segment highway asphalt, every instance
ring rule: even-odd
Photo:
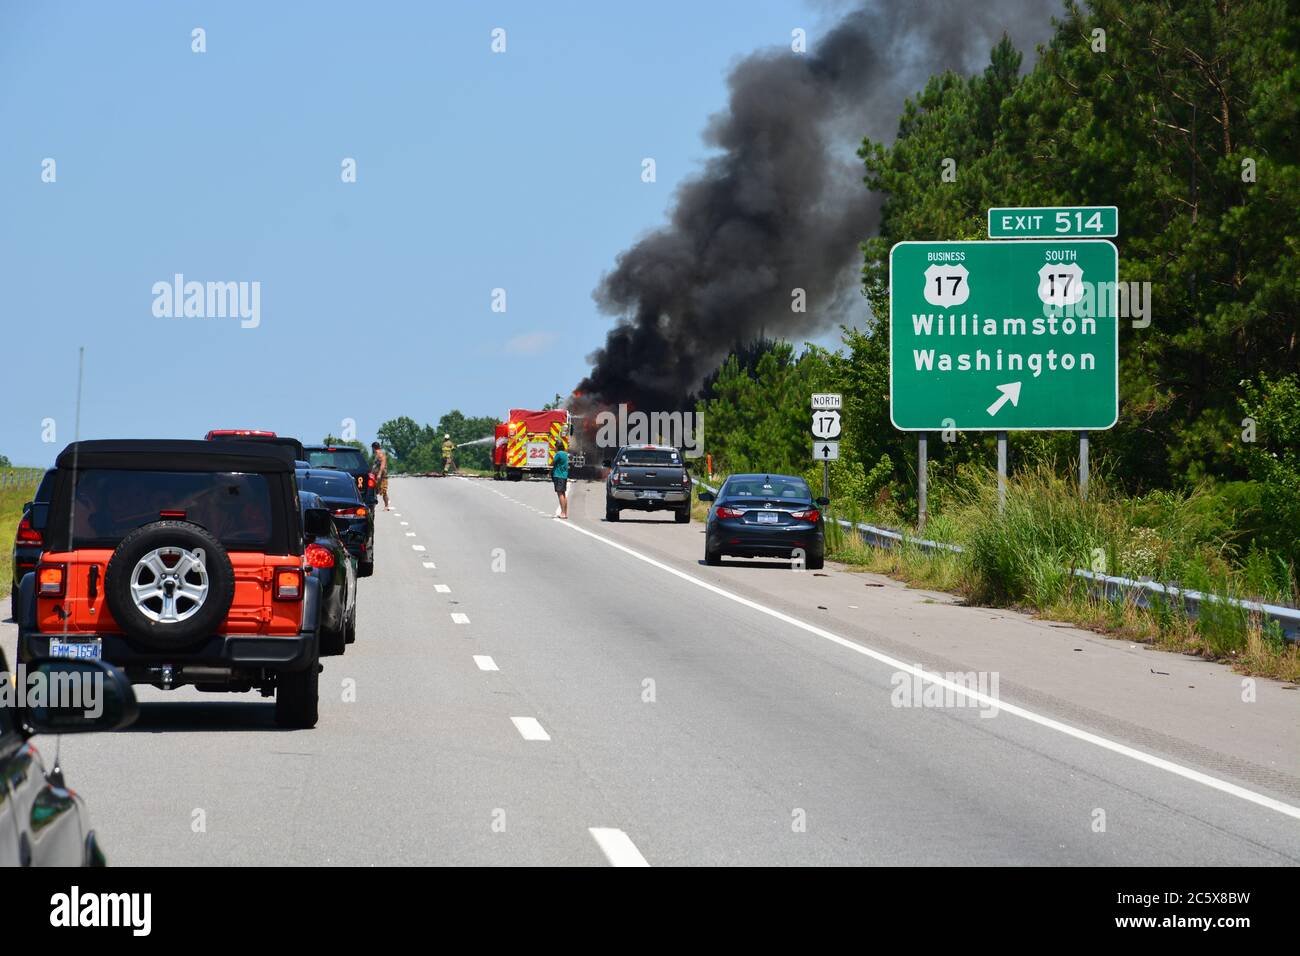
[[[63,738],[62,763],[69,783],[83,795],[112,864],[457,864],[582,865],[815,864],[1296,865],[1300,858],[1300,693],[1268,680],[1249,685],[1222,665],[1150,650],[1005,611],[962,607],[951,597],[829,565],[824,573],[793,571],[785,562],[702,563],[702,527],[654,514],[605,523],[602,485],[574,483],[571,521],[557,521],[550,483],[457,478],[394,478],[393,511],[379,513],[376,576],[360,582],[359,635],[344,657],[325,659],[320,724],[311,731],[279,731],[263,698],[138,687],[142,718],[125,732]],[[930,679],[973,672],[980,697]],[[15,625],[0,623],[0,640],[12,661]],[[37,738],[48,763],[56,742]]]

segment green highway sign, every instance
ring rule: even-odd
[[[904,431],[977,430],[1106,430],[1116,423],[1118,412],[1118,252],[1108,240],[1070,240],[899,242],[890,252],[890,410],[893,426]]]
[[[988,236],[994,239],[1059,238],[1093,238],[1116,237],[1118,233],[1118,210],[1116,206],[1076,206],[1072,207],[997,207],[988,209]]]

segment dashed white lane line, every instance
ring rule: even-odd
[[[499,669],[491,656],[485,655],[472,655],[476,664],[481,671],[498,671]]]
[[[530,741],[549,741],[551,738],[541,725],[536,718],[511,716],[511,720],[523,738]]]
[[[409,537],[413,537],[417,536],[415,532],[407,532],[406,531],[405,536]]]
[[[617,867],[650,867],[648,863],[624,831],[614,828],[588,828],[590,833],[611,865]]]
[[[424,552],[427,550],[425,545],[413,544],[412,549],[417,552]]]
[[[426,561],[427,562],[423,562],[423,567],[427,569],[436,569],[436,565],[434,562],[430,562]]]
[[[452,612],[450,616],[454,624],[469,624],[470,620],[467,614],[460,612]]]
[[[405,521],[401,521],[400,524],[402,526],[409,526],[409,522]]]
[[[444,584],[435,584],[435,591],[439,593],[450,593],[450,587]]]
[[[1293,818],[1300,819],[1300,806],[1295,806],[1194,769],[1148,753],[982,693],[969,687],[895,658],[727,590],[571,522],[558,522],[567,527],[696,586],[921,680],[932,683],[983,707],[1011,714],[1046,728]]]

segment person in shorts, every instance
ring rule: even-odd
[[[562,442],[557,444],[553,459],[552,470],[552,482],[558,498],[558,510],[555,517],[568,520],[567,484],[569,472],[569,456]]]
[[[372,442],[373,460],[371,474],[375,481],[376,493],[382,497],[385,511],[391,511],[388,495],[388,462],[386,453],[379,442]]]

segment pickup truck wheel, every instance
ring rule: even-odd
[[[680,509],[675,512],[675,519],[676,523],[689,523],[691,519],[691,510],[689,505],[684,508]]]
[[[809,570],[822,570],[824,567],[824,555],[818,555],[816,556],[807,558],[805,567]]]
[[[607,503],[606,508],[606,521],[615,522],[619,520],[620,509]]]
[[[305,729],[314,727],[318,721],[319,663],[314,660],[303,671],[283,672],[279,675],[275,700],[275,721],[279,726]]]
[[[197,525],[185,521],[163,520],[140,527],[123,538],[106,565],[103,582],[104,599],[115,621],[129,637],[158,650],[173,650],[216,633],[229,611],[234,597],[234,571],[227,551],[213,535]]]

